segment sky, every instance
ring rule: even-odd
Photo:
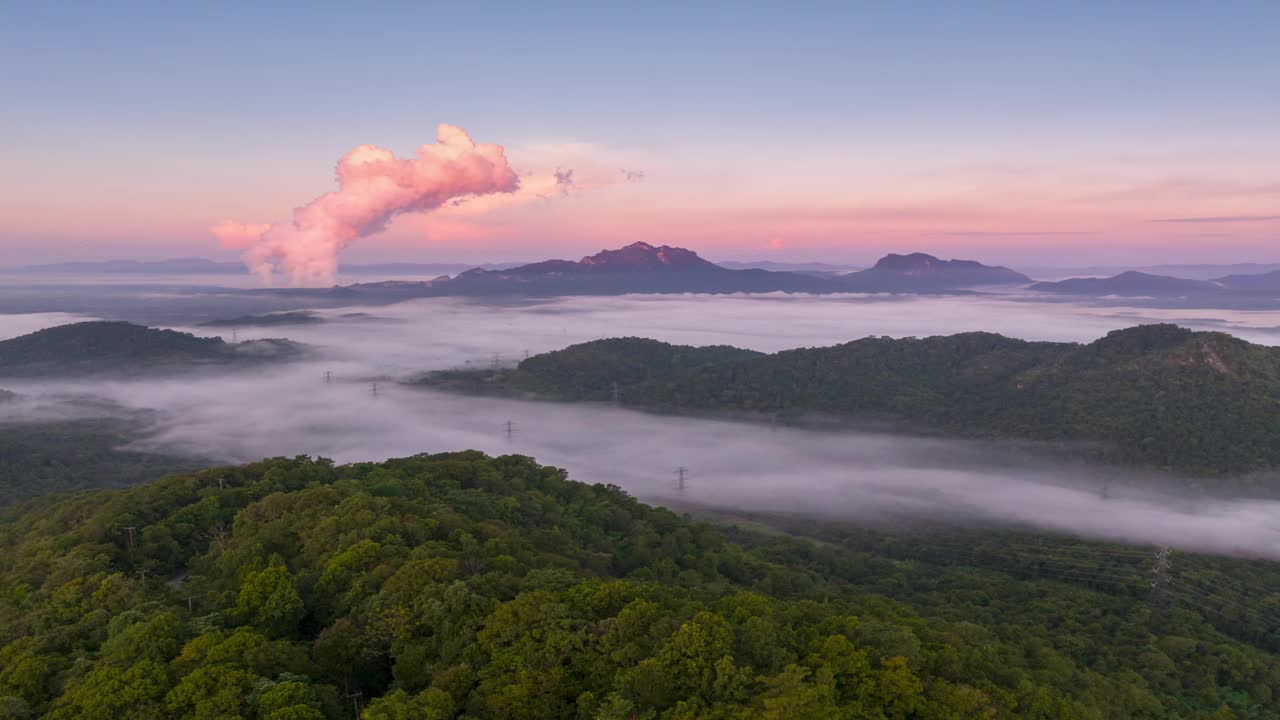
[[[483,262],[575,257],[639,240],[689,247],[712,259],[869,262],[888,251],[918,251],[1018,265],[1280,261],[1280,4],[1273,2],[1189,2],[1063,3],[1015,2],[928,3],[648,4],[628,9],[553,3],[226,3],[205,9],[182,3],[14,3],[0,26],[0,265],[63,260],[188,257],[234,259],[243,250],[222,246],[209,229],[221,222],[288,223],[295,209],[336,188],[335,165],[353,149],[372,144],[408,158],[446,123],[462,128],[475,142],[501,145],[523,188],[420,212],[397,213],[344,244],[343,261]]]

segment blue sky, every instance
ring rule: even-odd
[[[528,157],[570,145],[574,162],[643,166],[643,187],[603,189],[552,207],[511,209],[469,239],[422,238],[399,226],[351,251],[386,258],[427,248],[445,258],[541,257],[541,249],[575,251],[626,239],[606,216],[681,218],[663,226],[637,225],[637,239],[703,244],[711,255],[757,256],[767,248],[794,257],[874,255],[897,238],[960,253],[967,244],[941,240],[945,233],[1028,233],[1024,244],[968,242],[973,251],[1052,260],[1070,251],[1054,232],[1095,236],[1100,260],[1167,244],[1180,256],[1199,257],[1195,237],[1226,234],[1233,255],[1265,254],[1279,227],[1260,220],[1191,230],[1142,224],[1180,210],[1207,217],[1280,215],[1280,139],[1280,3],[850,3],[750,8],[740,4],[590,8],[559,4],[229,4],[201,9],[173,3],[48,3],[14,5],[0,30],[0,147],[8,158],[0,182],[0,245],[18,257],[218,254],[203,229],[225,215],[272,222],[333,185],[332,165],[349,148],[371,142],[404,153],[432,139],[436,123],[449,122]],[[839,223],[779,222],[734,244],[735,228],[758,226],[761,207],[787,217],[848,211]],[[1083,195],[1134,192],[1127,206],[1064,207],[1062,188],[1075,185]],[[1025,189],[1016,212],[992,207]],[[1196,183],[1206,201],[1191,206]]]

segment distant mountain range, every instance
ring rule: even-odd
[[[1,268],[0,271],[34,273],[149,275],[186,274],[215,275],[243,275],[246,271],[243,263],[214,261],[202,258],[176,258],[155,261],[119,260],[53,263]],[[452,275],[476,268],[499,270],[517,267],[523,263],[513,262],[473,264],[459,263],[435,263],[390,262],[386,263],[344,264],[341,271],[345,274],[387,275]],[[843,273],[864,268],[851,264],[816,262],[761,261],[724,261],[716,264],[727,269],[759,269],[775,271],[826,274]]]
[[[1150,296],[1175,294],[1180,295],[1214,292],[1222,288],[1211,282],[1156,275],[1133,271],[1129,271],[1110,278],[1075,278],[1052,282],[1043,282],[1032,284],[1029,289],[1040,292],[1077,295],[1100,296],[1114,295],[1123,296]]]
[[[429,277],[433,280],[394,280],[288,292],[341,294],[348,289],[360,294],[405,297],[453,295],[546,295],[569,294],[774,292],[832,293],[841,292],[929,293],[962,291],[975,287],[1026,284],[1034,291],[1060,295],[1180,297],[1190,295],[1280,297],[1280,265],[1252,263],[1209,265],[1154,265],[1117,271],[1113,268],[1038,268],[1034,274],[1069,279],[1035,283],[1025,273],[965,260],[944,260],[923,253],[889,254],[868,269],[838,263],[765,261],[712,263],[683,248],[638,242],[616,250],[606,250],[578,261],[550,260],[532,263],[389,263],[343,264],[342,275]],[[154,261],[122,260],[56,263],[7,268],[1,271],[29,274],[123,275],[140,277],[174,275],[244,275],[243,264],[192,257]]]
[[[1259,274],[1231,275],[1211,280],[1196,280],[1131,271],[1107,278],[1076,278],[1053,282],[1034,283],[1029,289],[1038,292],[1096,297],[1109,296],[1141,297],[1232,296],[1251,296],[1280,297],[1280,271]]]
[[[1280,295],[1280,270],[1259,274],[1231,275],[1218,279],[1217,283],[1232,292],[1251,294]]]
[[[183,372],[203,368],[248,366],[296,358],[304,352],[303,346],[287,340],[268,339],[229,343],[217,338],[204,338],[176,331],[156,329],[125,322],[93,321],[58,326],[0,342],[0,377],[25,377],[134,376],[146,374]]]
[[[1211,280],[1229,275],[1255,275],[1280,270],[1280,263],[1233,263],[1231,264],[1173,264],[1117,266],[1054,267],[1050,266],[1023,267],[1019,269],[1034,277],[1055,278],[1096,277],[1109,277],[1132,271],[1148,274],[1196,280]]]
[[[342,266],[344,275],[435,275],[431,280],[393,280],[358,283],[321,289],[286,289],[267,291],[281,295],[366,298],[372,301],[439,296],[499,296],[610,295],[632,293],[921,293],[954,292],[987,285],[1026,284],[1031,279],[1010,269],[964,260],[943,260],[928,254],[888,255],[870,268],[851,272],[847,266],[821,264],[751,263],[714,264],[688,249],[637,242],[618,249],[603,251],[576,261],[556,259],[526,264],[496,264],[478,267],[459,264],[425,264],[397,263]],[[154,261],[67,262],[13,269],[27,273],[110,274],[122,275],[243,274],[242,265],[195,258]]]
[[[1031,279],[1007,268],[986,266],[970,260],[942,260],[927,254],[888,255],[870,269],[841,275],[823,276],[807,273],[751,269],[729,269],[701,258],[697,253],[683,248],[637,242],[616,250],[605,250],[577,261],[551,260],[504,269],[472,269],[453,277],[443,276],[423,282],[395,281],[357,284],[331,289],[336,292],[370,296],[414,297],[523,295],[528,296],[583,295],[608,295],[632,293],[749,293],[782,292],[826,294],[835,293],[912,293],[953,292],[988,285],[1026,284]]]
[[[555,259],[525,264],[497,264],[481,267],[452,264],[415,264],[345,265],[342,272],[349,275],[435,275],[429,280],[399,279],[315,288],[248,290],[244,293],[273,295],[283,302],[352,303],[384,303],[416,298],[455,296],[489,297],[510,296],[539,297],[584,295],[656,294],[806,293],[949,294],[972,292],[983,287],[1025,287],[1034,292],[1057,296],[1145,298],[1179,302],[1211,302],[1226,306],[1257,306],[1280,298],[1280,270],[1250,273],[1267,265],[1167,266],[1201,274],[1212,268],[1240,271],[1206,279],[1183,277],[1132,270],[1110,277],[1079,277],[1039,283],[1019,271],[969,260],[945,260],[925,253],[889,254],[869,268],[855,271],[831,270],[837,265],[768,263],[714,263],[685,248],[637,242],[621,248],[602,251],[575,261]],[[180,259],[156,262],[120,261],[33,266],[24,271],[147,275],[243,273],[241,265],[200,259]],[[228,325],[266,325],[311,320],[287,317],[237,318]]]
[[[429,375],[422,382],[446,389],[517,394],[567,401],[620,401],[626,406],[663,411],[719,413],[733,411],[778,416],[824,415],[883,421],[909,429],[939,430],[973,436],[1020,438],[1069,444],[1074,455],[1095,447],[1097,457],[1201,473],[1232,473],[1280,466],[1280,348],[1255,345],[1222,333],[1195,332],[1171,325],[1147,325],[1114,332],[1090,344],[1028,342],[985,332],[919,339],[868,338],[833,347],[796,349],[768,355],[729,347],[692,348],[638,338],[599,340],[528,358],[515,369],[502,373],[459,371]]]

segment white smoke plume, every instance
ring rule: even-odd
[[[331,285],[338,268],[338,252],[355,239],[382,231],[391,219],[400,213],[429,212],[457,199],[517,191],[520,183],[499,144],[475,144],[463,129],[444,124],[438,126],[436,143],[419,147],[414,158],[399,159],[390,151],[374,145],[362,145],[348,152],[336,165],[338,188],[295,210],[291,221],[264,225],[224,221],[211,229],[223,246],[244,249],[246,266],[265,285],[272,285],[277,269],[285,275],[292,286]]]

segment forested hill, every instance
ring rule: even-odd
[[[167,478],[143,487],[34,502],[0,514],[0,717],[56,720],[242,718],[246,720],[557,720],[782,720],[984,718],[1264,718],[1280,716],[1280,663],[1269,650],[1278,638],[1264,627],[1253,645],[1222,633],[1193,611],[1153,611],[1146,601],[1143,565],[1129,591],[1103,591],[1055,579],[1017,579],[999,570],[907,563],[798,540],[717,530],[638,503],[612,486],[579,484],[526,458],[468,452],[337,467],[323,461],[279,459]]]
[[[526,387],[553,394],[559,399],[578,400],[603,400],[613,398],[615,389],[620,393],[625,390],[629,397],[631,388],[667,380],[706,366],[765,357],[763,353],[726,346],[697,347],[676,345],[648,339],[630,337],[590,342],[561,351],[535,356],[524,360],[519,367],[520,373],[511,379]]]
[[[695,367],[666,363],[660,342],[621,339],[594,341],[530,358],[490,385],[556,399],[609,401],[616,381],[623,405],[668,411],[741,411],[790,415],[822,413],[886,420],[910,428],[1039,440],[1098,443],[1105,457],[1194,472],[1233,473],[1280,465],[1280,349],[1255,345],[1221,333],[1194,332],[1171,325],[1147,325],[1114,332],[1090,344],[1027,342],[984,332],[918,339],[868,338],[833,347],[799,349],[768,355],[734,354],[723,348],[705,356],[682,348],[682,355],[703,361]]]
[[[153,453],[131,448],[130,444],[146,437],[145,413],[132,413],[113,418],[94,418],[31,422],[0,417],[0,506],[45,494],[70,492],[87,488],[119,487],[139,484],[171,472],[184,472],[209,466],[212,462],[206,459]],[[4,401],[4,392],[0,390],[0,402]]]
[[[171,371],[196,367],[252,363],[289,358],[300,354],[302,347],[286,340],[261,340],[239,343],[227,343],[219,338],[198,337],[188,333],[150,328],[126,322],[92,321],[58,326],[0,342],[0,376],[64,376],[110,374],[134,374],[160,370]]]

